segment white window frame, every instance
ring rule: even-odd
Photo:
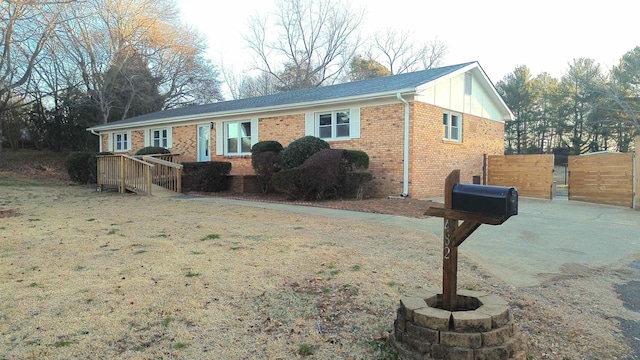
[[[462,132],[463,126],[462,115],[458,113],[452,112],[443,112],[443,132],[444,130],[443,140],[459,142],[462,142],[463,136]],[[457,119],[457,123],[454,127],[454,118]],[[457,137],[453,135],[455,129]]]
[[[114,152],[126,152],[131,150],[132,142],[131,136],[131,132],[114,132],[110,133],[109,146],[109,151]],[[124,142],[124,146],[119,149],[118,150],[117,146],[119,142]],[[124,138],[124,140],[119,139],[119,137]]]
[[[172,127],[158,127],[156,128],[151,128],[146,131],[145,142],[145,146],[157,146],[169,149],[172,147]],[[159,139],[160,141],[159,145],[156,145],[154,136],[155,132],[160,132],[160,136],[166,130],[166,138],[160,137]],[[162,145],[164,141],[167,145]]]
[[[351,115],[349,109],[344,109],[340,110],[330,111],[316,113],[315,117],[316,125],[317,136],[322,139],[325,140],[350,139],[351,137],[350,125],[351,121]],[[339,114],[344,114],[345,112],[348,116],[348,123],[338,123],[338,118]],[[347,129],[347,135],[339,136],[338,134],[339,130],[345,128]],[[322,136],[323,130],[329,130],[331,136]],[[322,118],[327,119],[328,116],[329,124],[322,124]]]
[[[219,121],[215,122],[216,142],[216,155],[227,156],[244,156],[251,155],[251,147],[248,152],[238,152],[230,153],[228,148],[229,146],[229,135],[228,133],[229,125],[234,123],[239,124],[248,122],[251,123],[251,134],[250,138],[252,147],[257,143],[259,138],[258,134],[259,126],[259,122],[258,118],[250,118],[252,119],[247,119],[228,121]]]
[[[360,138],[360,107],[353,107],[339,110],[333,110],[310,112],[305,113],[305,135],[317,137],[327,141],[336,141],[358,139]],[[349,113],[348,136],[336,136],[337,132],[336,128],[337,122],[337,113],[345,112]],[[324,138],[320,137],[320,116],[331,114],[331,137],[326,137]]]
[[[230,156],[234,156],[251,155],[251,145],[249,147],[249,151],[242,151],[243,139],[249,139],[249,144],[254,144],[253,143],[253,124],[251,120],[240,120],[236,121],[228,121],[224,122],[224,154]],[[229,125],[236,125],[238,132],[235,137],[231,137],[229,133]],[[249,124],[249,136],[242,136],[242,128],[243,124]],[[229,140],[232,139],[236,140],[236,151],[232,152],[229,149]]]

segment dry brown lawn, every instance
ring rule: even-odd
[[[323,217],[240,206],[223,206],[208,202],[96,192],[93,186],[70,185],[58,165],[44,161],[36,165],[15,164],[0,166],[0,205],[16,210],[16,216],[0,218],[0,359],[152,359],[161,358],[194,359],[289,359],[293,358],[336,359],[385,359],[394,357],[385,340],[392,327],[399,298],[426,287],[439,288],[441,280],[440,239],[431,233],[411,231],[375,223]],[[625,310],[611,289],[628,275],[620,268],[584,269],[534,288],[512,288],[483,272],[481,265],[470,262],[462,252],[459,267],[459,287],[492,292],[510,301],[522,342],[529,359],[579,359],[624,358],[630,351],[620,333],[617,316]]]

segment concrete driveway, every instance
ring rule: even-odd
[[[540,200],[521,197],[519,201],[519,214],[499,226],[483,225],[462,244],[459,251],[472,259],[509,284],[516,286],[534,285],[556,275],[562,274],[562,267],[569,264],[577,264],[593,267],[608,265],[640,257],[640,212],[629,208],[593,204],[563,200]]]

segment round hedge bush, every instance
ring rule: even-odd
[[[71,152],[65,159],[64,163],[70,178],[73,181],[82,184],[95,183],[97,171],[95,154],[87,152]]]
[[[251,150],[252,156],[254,156],[261,153],[269,151],[273,152],[277,154],[279,153],[283,150],[283,146],[277,141],[274,141],[271,140],[267,141],[262,141],[258,142],[252,146]]]
[[[289,169],[297,167],[303,164],[309,157],[323,149],[329,149],[330,145],[325,141],[319,138],[312,136],[305,136],[290,143],[282,152],[282,164],[284,169]]]
[[[163,147],[149,146],[141,149],[137,151],[135,155],[143,155],[162,154],[170,154],[170,151]]]

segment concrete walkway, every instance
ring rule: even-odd
[[[519,213],[500,226],[483,225],[470,236],[460,247],[460,254],[469,258],[493,275],[513,286],[529,286],[536,285],[551,277],[562,274],[563,264],[579,264],[591,267],[607,265],[640,257],[640,212],[627,208],[561,200],[543,200],[519,198]],[[180,199],[265,208],[302,213],[318,216],[344,218],[434,233],[442,237],[443,220],[439,218],[417,219],[398,216],[366,213],[313,207],[215,198],[179,196],[174,198]]]

